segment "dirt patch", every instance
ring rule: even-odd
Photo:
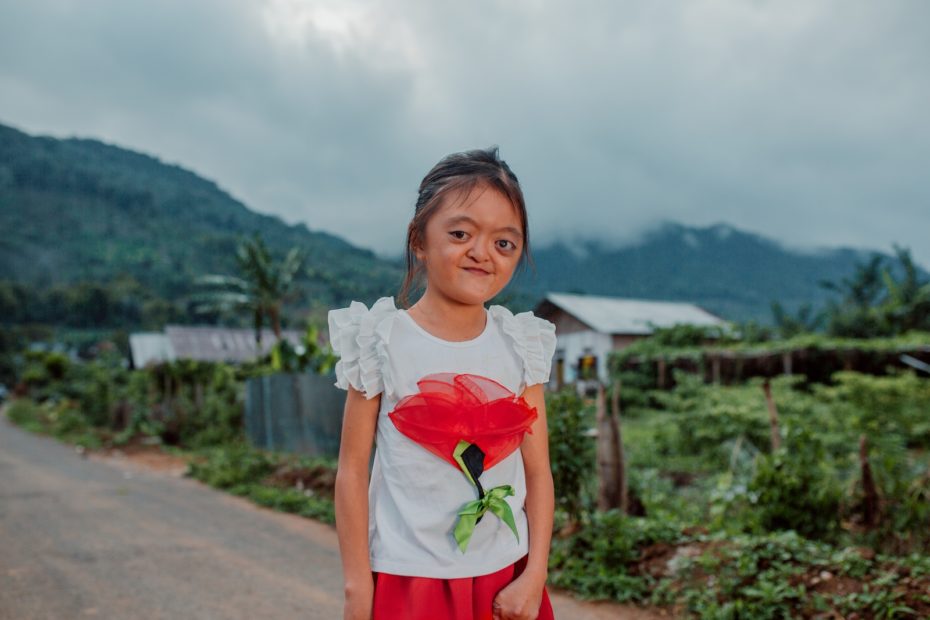
[[[136,442],[118,447],[107,447],[82,453],[85,457],[119,462],[140,468],[157,471],[176,477],[183,477],[187,471],[189,458],[183,457],[165,452],[160,446]]]
[[[825,595],[846,595],[863,592],[867,584],[870,591],[875,592],[883,590],[893,592],[897,599],[898,604],[904,605],[912,610],[917,618],[930,618],[930,603],[927,599],[927,594],[930,590],[930,575],[913,576],[908,568],[884,563],[874,574],[873,579],[860,580],[846,576],[838,576],[827,570],[806,572],[801,578],[810,592],[815,592]],[[885,585],[877,585],[873,582],[884,575],[887,579]],[[873,617],[864,614],[863,618]]]

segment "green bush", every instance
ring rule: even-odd
[[[675,584],[662,583],[653,598],[682,603],[688,616],[711,620],[722,619],[767,619],[829,617],[831,608],[848,614],[854,611],[862,618],[893,618],[914,617],[903,602],[904,590],[896,586],[904,575],[919,579],[930,567],[930,561],[926,557],[892,558],[868,554],[854,548],[836,549],[827,544],[810,541],[791,531],[756,536],[704,537],[699,543],[705,551],[697,556],[685,556],[680,563]],[[808,590],[806,583],[825,572],[840,585],[844,579],[854,580],[851,586]],[[853,592],[842,592],[852,586]]]
[[[100,436],[81,413],[79,403],[70,399],[50,400],[38,404],[30,398],[18,398],[10,404],[7,415],[12,422],[32,432],[50,434],[62,440],[92,448],[99,447],[102,442]]]
[[[571,589],[586,598],[605,598],[619,601],[644,600],[654,582],[650,576],[632,573],[629,566],[640,558],[640,552],[645,547],[658,542],[676,542],[682,538],[681,531],[665,522],[623,515],[617,509],[606,512],[596,512],[590,515],[590,520],[580,531],[567,539],[553,539],[549,562],[550,580],[554,585]]]
[[[573,389],[567,388],[559,392],[548,396],[546,403],[550,458],[555,490],[556,507],[565,513],[569,520],[577,522],[591,503],[590,495],[587,488],[594,472],[595,458],[593,438],[586,434],[592,424],[592,413]]]
[[[262,451],[255,449],[244,443],[211,448],[204,451],[205,461],[191,463],[189,470],[190,475],[212,486],[222,489],[232,489],[238,486],[243,486],[258,482],[273,471],[276,460],[270,455]]]
[[[192,406],[180,428],[181,442],[187,447],[195,448],[205,446],[225,444],[243,438],[243,416],[242,383],[237,379],[235,369],[229,365],[217,364],[210,369],[210,374],[203,380],[203,403],[201,407]]]
[[[17,398],[10,403],[6,411],[9,420],[21,427],[33,432],[45,432],[45,426],[42,421],[40,407],[32,400],[28,398]]]
[[[873,376],[844,370],[833,374],[835,385],[829,386],[816,385],[813,389],[817,399],[830,405],[835,417],[841,420],[849,435],[857,437],[861,432],[873,438],[892,437],[898,438],[912,448],[930,448],[930,381],[917,376],[913,370],[894,372],[887,376]]]
[[[261,505],[330,523],[335,523],[334,504],[328,497],[316,494],[310,490],[303,490],[292,487],[283,488],[266,483],[265,479],[285,463],[297,468],[329,467],[334,469],[336,464],[334,460],[271,453],[252,447],[246,443],[234,443],[228,445],[200,450],[201,459],[194,459],[189,468],[188,475],[212,486],[249,499]]]
[[[795,426],[786,426],[784,444],[773,453],[757,455],[749,479],[744,481],[738,473],[721,476],[722,486],[712,498],[716,503],[717,528],[731,530],[744,530],[758,534],[783,530],[793,530],[806,537],[818,539],[833,539],[838,532],[842,486],[836,474],[836,466],[829,458],[822,444],[808,430]]]
[[[284,489],[257,484],[250,486],[247,495],[251,500],[260,505],[318,520],[331,524],[335,523],[334,503],[328,499],[311,495],[307,492],[292,488]]]

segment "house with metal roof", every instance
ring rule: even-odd
[[[612,351],[620,350],[651,334],[655,328],[686,324],[701,326],[727,326],[727,321],[691,303],[562,293],[549,293],[534,309],[534,314],[555,323],[558,340],[549,387],[557,389],[568,383],[598,379],[605,383],[608,379],[607,355]]]
[[[163,333],[155,332],[142,332],[130,334],[129,339],[133,368],[142,368],[150,364],[155,364],[178,359],[188,359],[204,361],[222,361],[234,363],[249,361],[268,353],[277,339],[271,329],[262,329],[262,343],[260,352],[255,344],[255,329],[203,326],[167,325]],[[302,333],[296,330],[282,330],[282,337],[288,341],[296,348],[301,347]]]

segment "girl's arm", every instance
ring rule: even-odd
[[[336,524],[342,561],[347,612],[349,607],[358,609],[358,602],[370,609],[374,585],[369,556],[368,531],[368,507],[369,467],[381,397],[366,399],[364,394],[350,386],[346,397],[335,485],[335,508]]]
[[[530,406],[537,409],[537,418],[521,444],[526,480],[527,493],[525,501],[529,533],[529,547],[527,563],[521,575],[497,593],[492,604],[492,614],[495,620],[503,618],[536,618],[540,610],[548,574],[548,562],[554,518],[554,488],[549,459],[548,436],[543,383],[528,386],[522,396]]]
[[[541,590],[545,583],[548,573],[548,564],[554,516],[554,488],[549,456],[548,435],[543,383],[528,386],[522,395],[530,407],[535,407],[537,411],[537,418],[531,427],[532,432],[525,435],[521,448],[526,476],[527,495],[525,502],[529,532],[529,556],[525,571]]]

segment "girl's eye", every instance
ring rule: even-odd
[[[505,245],[501,248],[503,249],[507,249],[514,250],[516,249],[516,244],[511,241],[507,240],[501,240]],[[511,247],[507,247],[506,243],[507,244]]]
[[[464,235],[466,235],[465,231],[457,230],[455,231],[451,231],[449,234],[453,236],[457,239],[464,239]],[[461,236],[456,236],[458,235],[463,235]]]

